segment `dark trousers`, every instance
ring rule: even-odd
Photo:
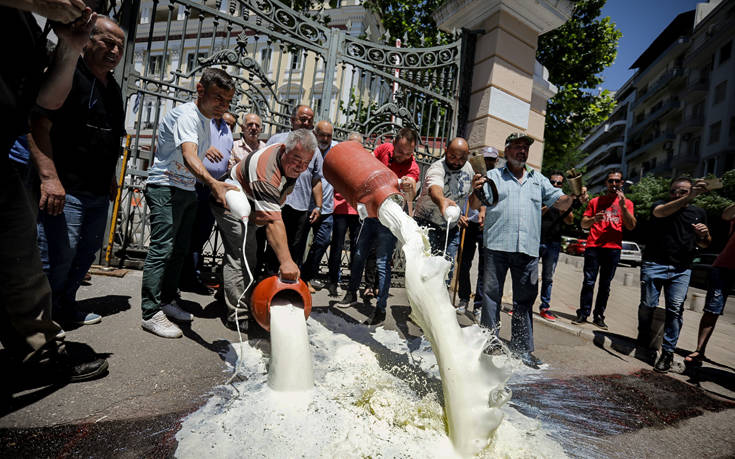
[[[141,307],[143,320],[148,320],[158,312],[161,306],[175,299],[183,262],[189,248],[191,231],[196,212],[196,192],[184,190],[169,186],[148,185],[143,193],[150,210],[150,242],[143,270]]]
[[[594,317],[604,319],[604,315],[610,291],[610,285],[615,273],[620,257],[621,249],[593,247],[587,247],[585,251],[584,260],[584,278],[580,298],[580,307],[577,311],[577,314],[585,317],[589,316],[592,310],[592,303],[595,284],[599,271],[599,283],[597,296],[594,311]]]
[[[24,361],[33,357],[41,358],[42,350],[54,351],[61,345],[55,338],[61,329],[51,318],[51,289],[47,278],[42,269],[37,239],[35,214],[31,206],[38,206],[38,200],[30,200],[26,189],[17,172],[10,164],[7,156],[0,160],[0,239],[0,287],[2,291],[0,298],[0,340],[15,360]]]
[[[313,234],[312,243],[300,274],[305,283],[310,281],[318,274],[321,261],[331,241],[333,228],[333,214],[321,215],[311,227]]]
[[[290,253],[293,261],[301,268],[307,239],[310,228],[308,217],[309,211],[298,211],[287,205],[281,208],[281,215],[286,231],[287,240]],[[264,228],[260,228],[258,232],[258,240],[259,252],[264,250],[263,262],[258,264],[266,276],[277,274],[280,268],[280,264],[273,249],[267,244],[267,240]]]
[[[333,230],[328,263],[329,269],[328,279],[331,284],[336,285],[341,281],[341,270],[342,254],[347,230],[349,230],[350,236],[350,261],[354,259],[354,255],[356,247],[357,236],[360,226],[358,215],[338,214],[334,214],[333,219]]]
[[[474,304],[479,307],[482,303],[482,283],[484,268],[484,253],[482,249],[483,241],[483,228],[476,222],[468,222],[468,226],[465,230],[465,235],[458,277],[458,293],[460,300],[469,301],[471,290],[470,272],[476,249],[479,255],[478,270],[478,275],[476,283]]]
[[[192,231],[189,249],[189,254],[185,259],[184,265],[181,276],[181,284],[192,284],[200,280],[200,272],[202,264],[202,254],[204,245],[208,241],[214,225],[215,219],[210,209],[210,189],[204,185],[196,182],[197,204],[196,216],[192,227]]]
[[[497,336],[499,326],[502,295],[507,272],[511,273],[513,300],[513,315],[511,321],[511,336],[510,349],[515,352],[530,352],[534,351],[532,308],[538,292],[538,258],[522,253],[514,253],[484,249],[485,253],[485,262],[482,309],[480,322],[481,326],[491,329]]]

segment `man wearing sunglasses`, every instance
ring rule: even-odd
[[[610,285],[620,258],[623,228],[629,231],[636,227],[633,202],[626,199],[622,190],[623,178],[621,170],[613,169],[607,174],[607,194],[591,199],[581,220],[581,227],[589,230],[584,259],[584,278],[580,298],[580,306],[573,324],[584,324],[592,311],[592,302],[595,283],[599,271],[600,281],[594,311],[593,324],[603,329],[608,328],[604,320],[604,315],[609,295]]]
[[[688,177],[680,177],[673,180],[670,185],[669,199],[656,202],[653,206],[651,221],[641,267],[641,299],[638,312],[639,346],[644,348],[649,344],[651,326],[654,310],[658,306],[661,290],[664,290],[666,310],[662,352],[654,367],[656,372],[666,372],[670,369],[683,320],[683,308],[691,275],[691,265],[697,249],[708,247],[711,242],[705,210],[690,204],[698,195],[707,191],[707,183],[699,180],[694,186]]]

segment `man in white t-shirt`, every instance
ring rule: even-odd
[[[458,137],[450,142],[443,158],[433,163],[426,172],[421,194],[416,203],[414,213],[415,220],[421,225],[429,228],[429,240],[433,252],[444,252],[449,258],[453,260],[458,250],[460,229],[467,226],[467,218],[463,214],[448,223],[446,209],[451,206],[456,206],[461,213],[466,207],[467,200],[472,190],[471,182],[474,172],[468,161],[469,153],[468,145],[465,139]],[[447,284],[452,279],[453,265],[448,277]],[[449,229],[447,237],[447,226]],[[447,244],[445,253],[445,242]]]
[[[178,106],[165,115],[158,129],[158,139],[154,162],[150,169],[145,191],[146,201],[150,209],[150,221],[151,233],[149,247],[143,270],[142,291],[142,328],[161,337],[172,338],[182,337],[182,333],[178,326],[168,320],[189,321],[194,320],[192,314],[180,308],[176,301],[176,296],[183,260],[187,253],[193,224],[196,215],[197,201],[195,186],[197,179],[210,188],[212,197],[218,202],[225,206],[225,194],[228,190],[237,188],[213,178],[201,162],[210,145],[210,118],[222,117],[229,108],[235,89],[234,82],[226,72],[220,69],[207,68],[197,84],[197,100]]]

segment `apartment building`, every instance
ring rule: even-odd
[[[658,36],[631,66],[638,71],[616,94],[618,105],[607,121],[593,130],[580,147],[585,157],[576,167],[586,169],[585,180],[591,190],[598,191],[604,187],[605,169],[620,167],[630,181],[636,182],[647,175],[672,177],[681,174],[696,176],[711,174],[719,175],[735,166],[735,81],[735,60],[731,56],[735,28],[735,1],[713,1],[697,4],[696,9],[678,15]]]

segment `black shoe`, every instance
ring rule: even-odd
[[[673,352],[663,351],[654,367],[655,372],[665,373],[669,371],[671,367],[673,360]]]
[[[597,317],[593,319],[593,324],[602,329],[607,330],[608,328],[607,324],[605,323],[603,318],[601,317]]]
[[[634,358],[638,359],[650,365],[654,365],[656,358],[656,354],[654,350],[650,349],[646,346],[642,346],[638,345],[634,352]]]
[[[335,306],[339,308],[345,308],[353,306],[357,301],[357,297],[356,292],[352,291],[347,291],[343,299],[336,303],[335,302]]]
[[[327,289],[329,297],[337,297],[338,295],[338,289],[336,284],[330,283],[326,283],[325,288]]]
[[[577,314],[577,317],[570,322],[573,324],[583,324],[587,323],[587,317],[580,314]]]
[[[181,290],[199,294],[202,295],[211,295],[214,291],[199,280],[197,280],[192,282],[185,284],[181,286]]]
[[[108,363],[106,359],[99,357],[86,345],[76,345],[79,343],[67,343],[67,350],[53,353],[46,364],[38,365],[35,371],[44,372],[46,377],[58,382],[79,382],[94,379],[106,374],[108,367]],[[81,351],[75,351],[78,347]]]
[[[370,319],[369,325],[378,325],[383,323],[386,317],[386,312],[387,311],[378,309],[375,313],[371,320]]]
[[[517,355],[524,365],[534,369],[540,369],[540,366],[544,363],[530,352],[524,352]]]

